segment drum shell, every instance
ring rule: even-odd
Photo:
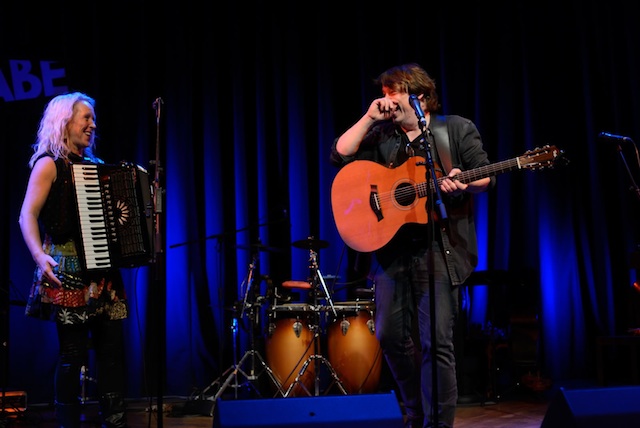
[[[334,305],[337,314],[329,325],[327,339],[328,360],[337,374],[347,392],[353,394],[378,392],[382,365],[382,354],[379,342],[375,335],[374,312],[374,306],[372,302],[358,302],[339,302]]]
[[[269,326],[265,343],[266,360],[274,375],[281,386],[283,393],[288,391],[310,356],[316,354],[316,343],[314,343],[314,334],[310,327],[314,324],[315,313],[309,305],[293,303],[275,306],[268,311]],[[312,391],[315,378],[315,367],[311,361],[307,366],[298,383],[294,386],[287,396],[304,396],[309,395],[307,391]],[[307,392],[302,386],[306,387]]]

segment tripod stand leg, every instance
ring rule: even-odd
[[[252,388],[256,395],[261,396],[260,390],[251,382],[258,379],[263,372],[254,375],[253,371],[256,358],[267,373],[270,379],[274,384],[280,394],[283,394],[282,387],[274,376],[272,371],[257,350],[250,350],[245,353],[238,363],[231,366],[220,376],[195,397],[196,399],[188,402],[185,408],[189,408],[188,414],[197,414],[213,416],[217,401],[232,384],[235,389],[234,398],[238,398],[239,387],[245,384]],[[251,357],[251,374],[242,369],[242,365]],[[217,387],[214,397],[206,398],[206,393],[210,390]],[[244,377],[247,380],[241,384],[238,380],[239,375]]]
[[[235,394],[235,398],[237,398],[238,382],[238,373],[240,373],[248,379],[249,378],[246,373],[241,370],[241,366],[252,353],[248,350],[236,365],[231,367],[231,372],[226,379],[221,385],[218,391],[213,398],[213,401],[216,402],[221,396],[234,379],[235,381],[236,389]]]
[[[249,352],[251,352],[254,357],[257,357],[265,371],[266,371],[268,376],[277,389],[277,392],[284,396],[284,392],[280,383],[276,378],[271,368],[267,364],[257,350],[253,350]]]
[[[241,368],[251,356],[252,370],[254,367],[256,358],[267,373],[269,378],[276,387],[279,393],[283,394],[282,387],[275,377],[263,358],[257,350],[248,350],[240,360],[237,365],[230,367],[225,373],[231,372],[227,376],[225,380],[220,386],[218,390],[212,399],[213,405],[211,413],[213,413],[217,401],[223,394],[232,382],[235,382],[235,393],[234,397],[238,399],[238,386],[240,385],[238,381],[238,374],[242,375],[247,381],[247,385],[251,386],[256,393],[261,396],[260,392],[256,386],[251,383],[258,379],[261,373],[257,375],[249,374]],[[213,384],[220,383],[217,379]]]
[[[205,388],[204,388],[198,396],[203,397],[208,391],[216,386],[221,384],[221,379],[226,378],[229,374],[231,372],[236,369],[236,365],[233,365],[227,369],[217,378],[210,384]]]
[[[348,394],[344,386],[337,373],[333,368],[330,363],[325,357],[321,356],[321,360],[326,366],[329,371],[330,374],[332,379],[332,382],[328,385],[327,390],[328,390],[335,384],[338,388],[344,395]]]
[[[289,386],[287,390],[283,395],[283,397],[288,397],[296,385],[299,384],[309,396],[312,396],[307,387],[301,381],[302,376],[303,376],[307,369],[314,356],[312,354],[304,363],[299,372],[294,380]]]
[[[300,381],[305,372],[312,361],[323,363],[326,367],[332,379],[331,383],[328,385],[327,390],[335,384],[344,395],[348,394],[344,386],[337,373],[333,368],[328,360],[323,355],[311,355],[304,363],[298,374],[283,396],[287,398],[297,383],[306,391],[309,396],[313,395],[304,384]],[[316,368],[316,376],[319,376],[319,370]],[[316,395],[319,395],[319,391],[316,387]]]

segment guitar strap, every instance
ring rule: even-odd
[[[446,175],[451,171],[452,167],[450,144],[448,132],[445,119],[443,116],[436,116],[436,119],[430,123],[429,131],[434,138],[435,146],[440,163]]]

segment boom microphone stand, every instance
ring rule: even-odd
[[[622,136],[601,132],[599,135],[601,138],[616,141],[617,145],[617,150],[620,156],[622,162],[625,167],[626,172],[630,181],[630,190],[634,192],[635,196],[640,199],[640,189],[637,184],[630,169],[629,165],[624,155],[621,143],[623,142],[627,142],[631,143],[635,151],[636,159],[639,166],[640,164],[640,158],[637,147],[632,139],[626,136]]]
[[[620,159],[624,166],[630,183],[629,190],[633,192],[636,197],[640,200],[640,190],[623,152],[622,143],[630,143],[634,151],[636,163],[640,167],[640,156],[638,153],[638,149],[634,141],[630,137],[601,132],[599,135],[600,138],[616,142],[617,148],[620,158]],[[635,280],[632,285],[637,292],[640,279],[640,251],[636,251],[631,254],[631,265],[635,270]]]

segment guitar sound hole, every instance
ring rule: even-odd
[[[395,190],[395,199],[398,204],[402,206],[409,206],[413,204],[416,198],[415,188],[412,184],[408,183],[403,183],[398,186]]]

